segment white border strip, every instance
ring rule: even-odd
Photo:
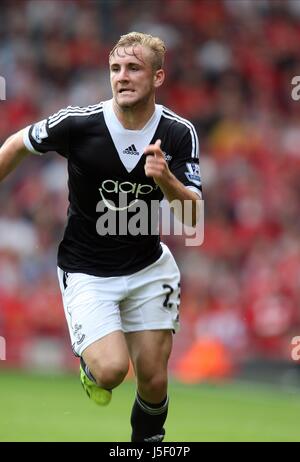
[[[53,122],[49,122],[49,128],[52,128],[70,116],[88,116],[99,113],[103,112],[103,108],[101,108],[96,110],[88,112],[73,112],[67,113],[63,116],[60,117],[60,118]]]
[[[34,154],[39,155],[43,155],[44,153],[37,151],[36,151],[31,142],[29,136],[29,130],[31,129],[32,125],[28,126],[23,130],[23,140],[24,144],[28,151],[29,151]]]

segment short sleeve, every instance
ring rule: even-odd
[[[202,185],[199,161],[199,141],[194,126],[189,122],[187,121],[183,124],[177,125],[177,134],[176,138],[177,140],[172,161],[170,164],[170,170],[184,185],[198,194],[202,198]]]
[[[25,128],[23,135],[24,144],[29,151],[35,154],[40,154],[40,155],[49,151],[55,151],[65,157],[68,157],[69,151],[69,142],[71,118],[63,116],[65,110],[62,110],[57,113],[45,119],[31,125]]]

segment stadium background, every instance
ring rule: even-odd
[[[184,247],[182,238],[172,236],[164,240],[174,253],[182,270],[181,332],[177,335],[170,365],[172,375],[180,381],[198,383],[212,379],[247,377],[300,384],[299,364],[291,359],[291,339],[300,334],[300,182],[300,103],[291,99],[291,77],[300,74],[300,1],[240,0],[201,1],[197,0],[132,1],[128,0],[98,1],[73,0],[59,1],[10,0],[0,2],[0,75],[6,79],[6,101],[0,101],[0,144],[15,131],[68,105],[89,105],[110,97],[107,63],[109,50],[121,34],[134,30],[157,34],[165,40],[168,50],[166,62],[167,84],[159,91],[157,100],[193,122],[199,134],[201,151],[200,162],[204,185],[205,213],[205,239],[201,247]],[[78,365],[71,353],[56,276],[56,253],[66,220],[67,198],[65,161],[54,153],[38,158],[32,156],[1,184],[0,201],[0,335],[6,339],[6,361],[0,361],[0,368],[74,371]]]

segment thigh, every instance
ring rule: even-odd
[[[161,373],[166,373],[167,371],[168,360],[172,349],[172,330],[148,330],[146,331],[134,332],[125,334],[126,339],[131,360],[138,379],[149,380],[159,371]]]
[[[58,267],[58,275],[65,313],[71,339],[73,351],[77,356],[81,356],[82,352],[93,343],[105,337],[113,332],[120,331],[120,336],[122,329],[119,308],[119,299],[123,296],[120,283],[114,278],[99,278],[85,274],[79,273],[66,273]],[[103,348],[106,348],[106,341],[103,341]]]
[[[126,277],[128,295],[120,304],[120,311],[124,333],[153,330],[172,330],[177,333],[179,326],[180,279],[179,270],[171,253],[165,245],[162,256],[153,264],[138,272]]]
[[[92,371],[99,372],[111,369],[115,370],[124,369],[128,370],[129,358],[127,344],[124,335],[122,331],[115,331],[110,333],[86,347],[82,352],[82,356],[85,362],[89,366]]]

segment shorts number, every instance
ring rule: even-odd
[[[172,302],[169,302],[170,297],[174,291],[174,288],[168,284],[163,284],[163,289],[167,289],[168,290],[163,305],[166,309],[167,308],[171,309],[173,304]],[[180,298],[180,283],[178,283],[178,295],[177,306],[179,306]]]

